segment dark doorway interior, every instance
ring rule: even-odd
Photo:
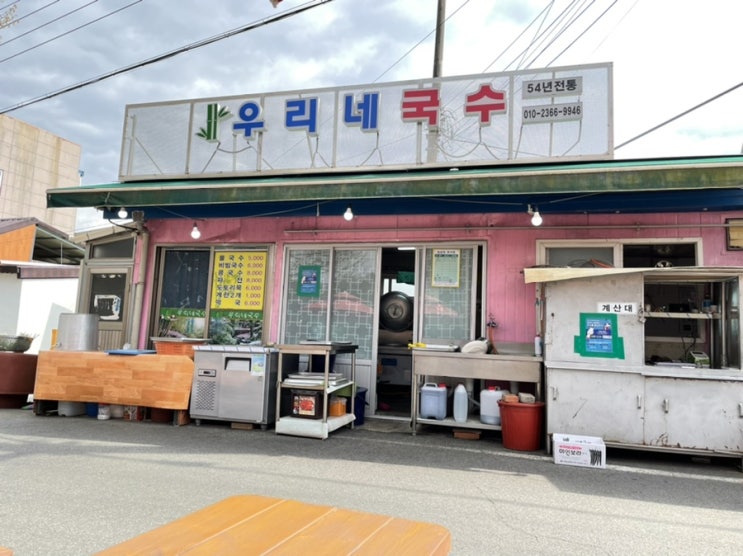
[[[407,344],[412,340],[415,303],[414,293],[415,287],[415,248],[382,248],[382,286],[381,290],[377,376],[377,401],[376,414],[382,416],[409,417],[411,404],[412,356]]]

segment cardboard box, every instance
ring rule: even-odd
[[[606,464],[606,448],[603,439],[599,437],[572,435],[573,434],[554,433],[552,437],[554,462],[558,464],[588,467],[605,468]]]

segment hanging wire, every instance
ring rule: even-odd
[[[327,4],[334,0],[311,0],[309,2],[297,7],[226,32],[179,48],[165,53],[100,75],[78,83],[13,105],[0,110],[0,114],[11,112],[19,109],[105,80],[118,75],[153,64],[225,39],[285,19],[289,18],[311,9]]]

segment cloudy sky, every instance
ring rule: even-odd
[[[0,0],[0,12],[16,4],[16,25],[0,30],[0,112],[57,134],[82,146],[83,185],[117,182],[124,109],[127,104],[284,91],[425,78],[432,75],[437,0],[284,0],[276,9],[266,0]],[[743,82],[741,28],[743,4],[740,0],[446,0],[447,17],[442,75],[452,76],[520,69],[613,62],[615,158],[739,154],[743,145],[743,86],[651,134],[621,146],[643,132]],[[23,103],[260,21],[256,28],[33,104],[13,109]],[[316,6],[299,14],[271,23],[267,19],[304,6]]]

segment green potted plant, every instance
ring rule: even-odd
[[[24,334],[14,335],[4,334],[0,334],[0,351],[8,351],[18,353],[23,353],[29,349],[36,335]]]

